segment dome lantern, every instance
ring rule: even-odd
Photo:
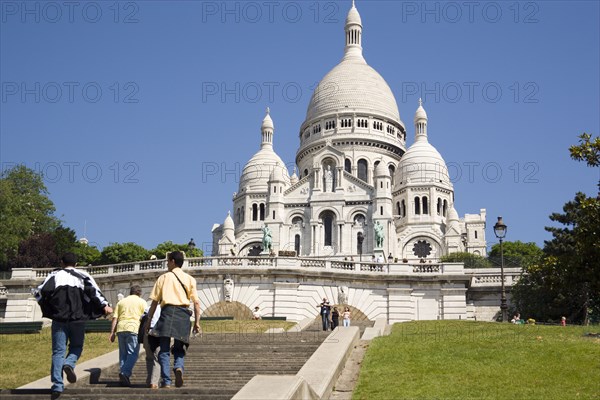
[[[415,141],[423,140],[427,141],[427,115],[422,105],[422,100],[423,99],[419,98],[419,106],[416,111],[414,119],[415,129]]]
[[[346,37],[345,46],[345,54],[344,58],[362,58],[362,23],[360,15],[357,10],[353,0],[352,7],[349,11],[346,19],[345,30]]]
[[[274,126],[273,122],[270,116],[270,110],[268,106],[266,110],[266,115],[262,123],[261,127],[262,139],[261,148],[268,147],[272,148],[273,144],[273,140]]]

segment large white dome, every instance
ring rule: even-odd
[[[306,121],[328,115],[345,112],[364,112],[382,116],[400,123],[400,118],[397,104],[394,96],[389,86],[379,73],[367,64],[363,57],[359,58],[346,58],[329,72],[321,81],[312,96],[307,110]]]
[[[354,4],[348,14],[345,27],[346,39],[346,44],[342,61],[324,76],[315,90],[307,107],[306,122],[328,115],[349,112],[364,113],[389,119],[403,125],[400,119],[398,108],[395,98],[389,86],[379,73],[367,64],[362,54],[362,25],[360,16]]]

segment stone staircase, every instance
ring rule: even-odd
[[[180,388],[160,389],[150,389],[145,386],[146,373],[144,356],[142,354],[135,367],[131,379],[132,387],[120,387],[118,377],[118,366],[113,366],[92,375],[89,380],[81,381],[67,387],[59,399],[72,400],[109,400],[176,399],[229,400],[255,375],[270,374],[295,375],[330,333],[322,331],[320,319],[317,320],[302,332],[274,333],[207,333],[201,338],[193,338],[185,360],[184,386]],[[0,390],[0,399],[7,400],[49,399],[50,389],[14,390]],[[361,327],[361,332],[373,323],[367,321],[352,323]]]

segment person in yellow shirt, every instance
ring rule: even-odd
[[[110,340],[112,343],[118,336],[120,372],[119,377],[121,386],[131,386],[130,379],[133,368],[138,358],[140,345],[138,338],[138,334],[141,317],[144,313],[147,303],[141,298],[142,290],[139,285],[135,285],[130,288],[130,295],[118,302],[114,310]]]
[[[179,250],[167,254],[167,263],[169,271],[159,276],[150,294],[151,304],[145,328],[146,333],[150,330],[150,323],[159,304],[161,308],[161,314],[153,329],[148,334],[160,338],[160,347],[158,358],[161,369],[162,388],[167,388],[171,387],[170,364],[170,340],[174,339],[172,350],[174,361],[175,387],[183,387],[183,380],[185,347],[189,346],[189,340],[191,324],[190,318],[192,314],[189,308],[190,302],[193,302],[195,319],[193,330],[194,334],[201,333],[200,320],[200,302],[197,294],[196,281],[192,276],[182,271],[184,256]]]

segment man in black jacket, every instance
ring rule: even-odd
[[[52,320],[52,364],[51,369],[52,397],[57,398],[64,391],[63,371],[70,383],[75,383],[77,379],[74,369],[83,349],[85,333],[85,320],[94,319],[103,314],[110,314],[113,310],[92,277],[85,272],[75,268],[77,261],[77,256],[72,253],[65,253],[61,260],[61,268],[51,272],[37,289],[35,296],[42,310],[43,316]],[[68,342],[68,353],[65,357]]]

